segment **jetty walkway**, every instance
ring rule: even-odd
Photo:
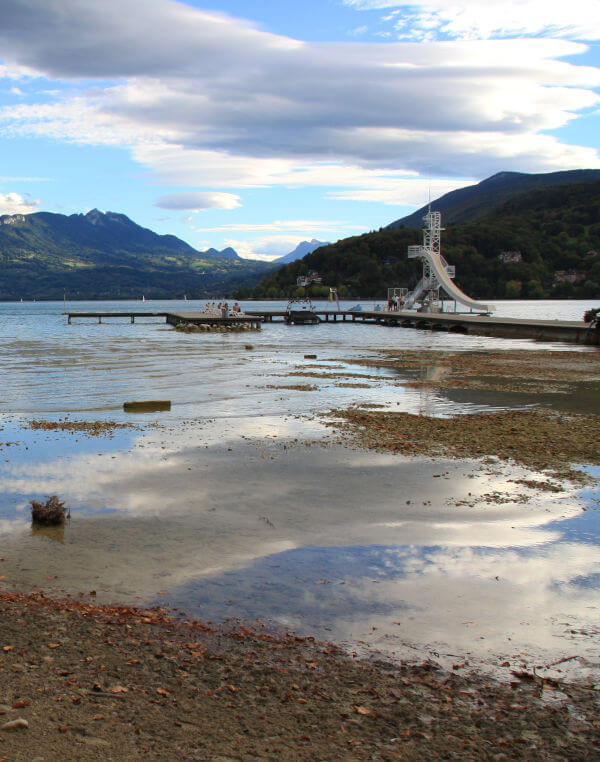
[[[409,311],[363,310],[348,310],[314,309],[315,313],[322,322],[333,323],[350,321],[402,327],[504,338],[528,338],[540,341],[554,341],[593,345],[600,345],[600,332],[582,321],[540,320],[500,317],[469,313],[433,313]],[[112,318],[129,318],[132,324],[136,318],[160,317],[173,326],[183,323],[232,326],[239,323],[251,323],[253,327],[276,320],[284,321],[286,310],[249,310],[234,316],[223,317],[203,312],[126,311],[102,312],[66,312],[69,325],[73,319],[94,318],[100,323],[104,320]]]
[[[523,319],[476,314],[444,313],[432,313],[408,311],[401,312],[375,311],[352,312],[354,318],[370,322],[374,321],[385,325],[406,327],[503,338],[529,338],[539,341],[560,341],[572,343],[600,345],[600,333],[582,321],[574,321]]]

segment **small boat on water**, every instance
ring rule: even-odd
[[[289,324],[316,324],[321,322],[310,299],[306,298],[289,299],[286,309],[286,313],[284,317],[285,322]]]

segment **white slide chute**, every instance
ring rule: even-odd
[[[480,303],[470,297],[457,287],[453,280],[454,274],[454,267],[448,264],[441,254],[441,213],[429,211],[424,217],[426,225],[423,231],[424,237],[422,246],[408,246],[408,258],[420,258],[423,262],[423,277],[412,292],[407,297],[405,305],[408,309],[426,293],[438,292],[441,287],[450,298],[464,306],[477,311],[487,313],[494,311],[494,306]]]
[[[467,295],[456,285],[448,273],[440,255],[427,251],[424,254],[436,279],[447,295],[459,303],[472,309],[484,312],[490,312],[494,310],[493,305],[486,305],[478,302]]]

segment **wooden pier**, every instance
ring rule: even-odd
[[[322,322],[333,323],[350,321],[437,331],[442,331],[502,338],[526,338],[538,341],[554,341],[600,346],[600,332],[581,321],[540,320],[498,317],[488,315],[452,313],[430,313],[410,311],[400,312],[377,310],[368,311],[328,310],[315,309]],[[69,324],[76,318],[95,318],[100,324],[104,320],[112,318],[129,318],[132,324],[136,318],[161,317],[169,324],[191,323],[196,325],[231,326],[242,323],[249,323],[254,327],[277,320],[284,321],[286,310],[246,310],[238,316],[223,317],[203,312],[161,312],[139,311],[97,312],[66,312]]]
[[[542,320],[499,317],[489,315],[450,313],[392,312],[375,310],[354,312],[352,318],[384,325],[407,327],[428,330],[470,334],[502,338],[527,338],[539,341],[552,341],[594,345],[600,345],[600,335],[597,329],[590,329],[589,324],[579,321]]]
[[[263,320],[253,313],[245,313],[238,315],[231,315],[227,317],[203,312],[190,312],[180,313],[145,311],[89,311],[85,312],[66,312],[68,324],[71,324],[73,319],[96,319],[99,324],[108,319],[119,318],[129,318],[131,324],[135,323],[135,318],[142,318],[155,317],[164,318],[168,324],[175,325],[185,323],[197,325],[212,325],[233,326],[241,324],[249,324],[256,329]]]
[[[77,318],[95,318],[100,325],[103,319],[112,318],[130,318],[131,323],[135,323],[135,318],[148,317],[166,317],[168,313],[164,312],[136,311],[129,311],[91,312],[68,312],[62,314],[67,314],[68,320],[68,324],[72,324],[72,319]]]
[[[315,309],[311,311],[318,316],[322,322],[333,322],[350,320],[354,319],[355,313],[351,311],[335,310]],[[245,314],[261,318],[262,322],[273,322],[274,318],[284,320],[287,310],[249,310],[245,310]]]

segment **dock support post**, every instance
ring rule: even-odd
[[[69,313],[68,318],[68,323],[70,326],[71,322],[71,316]]]
[[[135,320],[135,316],[133,314],[130,316],[130,320],[131,324],[134,324]]]
[[[101,324],[102,322],[102,318],[99,314],[98,319],[98,323]]]

